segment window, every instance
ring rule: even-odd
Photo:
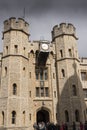
[[[49,97],[49,88],[47,87],[36,87],[36,97]]]
[[[16,124],[16,112],[14,111],[12,111],[12,124]]]
[[[79,111],[77,109],[75,112],[75,118],[76,122],[79,122],[80,121],[79,116]]]
[[[29,119],[31,122],[31,112],[29,115]]]
[[[29,72],[29,78],[31,78],[31,72]]]
[[[60,55],[61,59],[63,56],[63,52],[64,51],[60,50]]]
[[[4,125],[4,112],[2,110],[2,125]]]
[[[6,46],[6,54],[8,54],[8,46]]]
[[[85,72],[81,72],[81,79],[85,81],[87,80],[87,72],[83,71]]]
[[[36,97],[39,97],[39,87],[36,87]]]
[[[77,92],[76,87],[75,85],[72,85],[72,92],[73,96],[77,96]]]
[[[45,96],[48,97],[49,97],[49,89],[47,88],[45,88]]]
[[[56,99],[56,91],[54,91],[54,96]]]
[[[44,73],[44,79],[47,80],[48,78],[47,68],[46,70],[45,68]]]
[[[84,98],[87,98],[87,89],[83,89]]]
[[[29,91],[29,97],[31,97],[31,91]]]
[[[27,75],[26,74],[26,69],[27,68],[23,67],[23,76]]]
[[[25,124],[25,111],[23,111],[23,124]]]
[[[53,79],[55,79],[55,73],[53,73]]]
[[[14,82],[13,87],[13,95],[17,95],[17,86]]]
[[[14,45],[14,53],[17,54],[18,52],[18,45]]]
[[[61,70],[62,74],[62,77],[65,77],[65,73],[64,69]]]
[[[23,50],[24,56],[25,54],[25,48],[24,46]]]
[[[36,75],[36,80],[47,80],[48,78],[48,72],[47,68],[36,68],[35,72],[36,71],[35,73]]]
[[[5,77],[7,74],[7,67],[5,67]]]
[[[68,48],[69,56],[72,57],[72,52],[70,48],[69,50]]]
[[[41,97],[45,96],[44,95],[44,88],[41,88],[40,91]]]
[[[67,110],[65,110],[65,122],[69,122],[69,115]]]

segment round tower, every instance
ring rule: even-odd
[[[17,19],[12,17],[12,18],[7,19],[9,20],[4,21],[4,25],[3,38],[4,43],[3,47],[4,45],[3,50],[4,48],[3,52],[3,56],[9,55],[13,55],[15,54],[19,55],[24,56],[27,58],[27,46],[29,38],[29,25],[24,19],[20,18]]]
[[[28,23],[24,20],[20,18],[19,17],[16,21],[16,18],[10,18],[4,22],[3,41],[3,48],[2,67],[2,71],[1,88],[2,106],[0,109],[1,112],[3,117],[3,126],[5,126],[7,130],[11,130],[16,129],[20,130],[21,128],[21,127],[25,129],[26,130],[28,126],[28,116],[25,116],[28,111],[28,70],[28,43],[29,33],[28,31],[29,27]]]
[[[79,62],[77,46],[77,42],[76,31],[75,27],[71,24],[62,23],[58,26],[59,25],[54,26],[52,33],[52,40],[55,45],[56,57],[57,82],[58,92],[58,103],[57,107],[58,111],[58,117],[57,117],[60,124],[65,123],[72,125],[73,123],[74,122],[78,124],[80,121],[83,122],[85,121],[84,113],[86,109],[85,108],[84,100],[83,95],[82,86],[80,81],[78,69],[79,69]]]

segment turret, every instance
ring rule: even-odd
[[[4,33],[11,30],[17,30],[22,31],[28,35],[29,35],[29,24],[25,21],[23,20],[25,19],[20,18],[19,17],[17,21],[15,17],[12,17],[10,18],[9,19],[4,21]]]
[[[83,123],[84,119],[84,116],[82,116],[83,110],[84,112],[85,106],[83,96],[81,96],[82,90],[83,92],[82,87],[79,78],[78,70],[79,68],[79,60],[78,55],[77,42],[76,31],[75,27],[71,24],[70,23],[66,24],[67,23],[61,23],[59,26],[57,25],[53,27],[52,36],[52,40],[55,45],[56,57],[56,66],[57,74],[56,72],[57,77],[58,97],[58,117],[60,117],[59,121],[60,125],[62,122],[69,122],[71,125],[73,121],[78,121],[76,122],[82,121]],[[76,118],[77,114],[74,112],[78,112],[79,113],[78,120]],[[65,118],[67,120],[64,120],[64,116]],[[66,118],[66,114],[67,112],[67,116]],[[72,98],[75,97],[77,98]],[[81,108],[83,109],[79,109],[80,108]],[[75,90],[75,94],[74,92]],[[72,103],[73,101],[73,105]],[[70,121],[69,119],[70,117]],[[83,108],[82,107],[83,105]]]
[[[4,48],[3,52],[3,56],[10,55],[15,55],[13,54],[22,55],[26,57],[27,57],[27,48],[29,37],[29,25],[24,19],[20,18],[17,19],[13,17],[11,18],[7,19],[9,20],[4,21],[4,25],[3,38],[3,43],[4,45],[3,50]]]
[[[59,25],[55,25],[53,28],[52,35],[52,40],[53,40],[57,37],[61,36],[62,35],[70,35],[76,38],[77,40],[76,34],[76,30],[74,26],[70,23],[66,24],[67,23],[62,23],[58,26]]]

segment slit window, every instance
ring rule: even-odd
[[[72,57],[72,52],[70,48],[69,50],[68,48],[69,56]]]
[[[63,56],[63,52],[64,51],[60,50],[60,55],[61,59]]]
[[[18,45],[14,45],[14,53],[17,54],[18,52]]]

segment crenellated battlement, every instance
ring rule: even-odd
[[[13,17],[9,18],[9,19],[4,21],[4,32],[6,32],[12,29],[15,30],[17,30],[25,32],[27,34],[29,34],[29,25],[24,19],[20,18],[16,19],[15,17]]]
[[[54,39],[56,37],[63,35],[71,35],[75,37],[77,40],[76,34],[76,30],[74,26],[70,23],[66,24],[68,23],[61,23],[59,26],[57,25],[54,26],[52,32],[52,39]]]

